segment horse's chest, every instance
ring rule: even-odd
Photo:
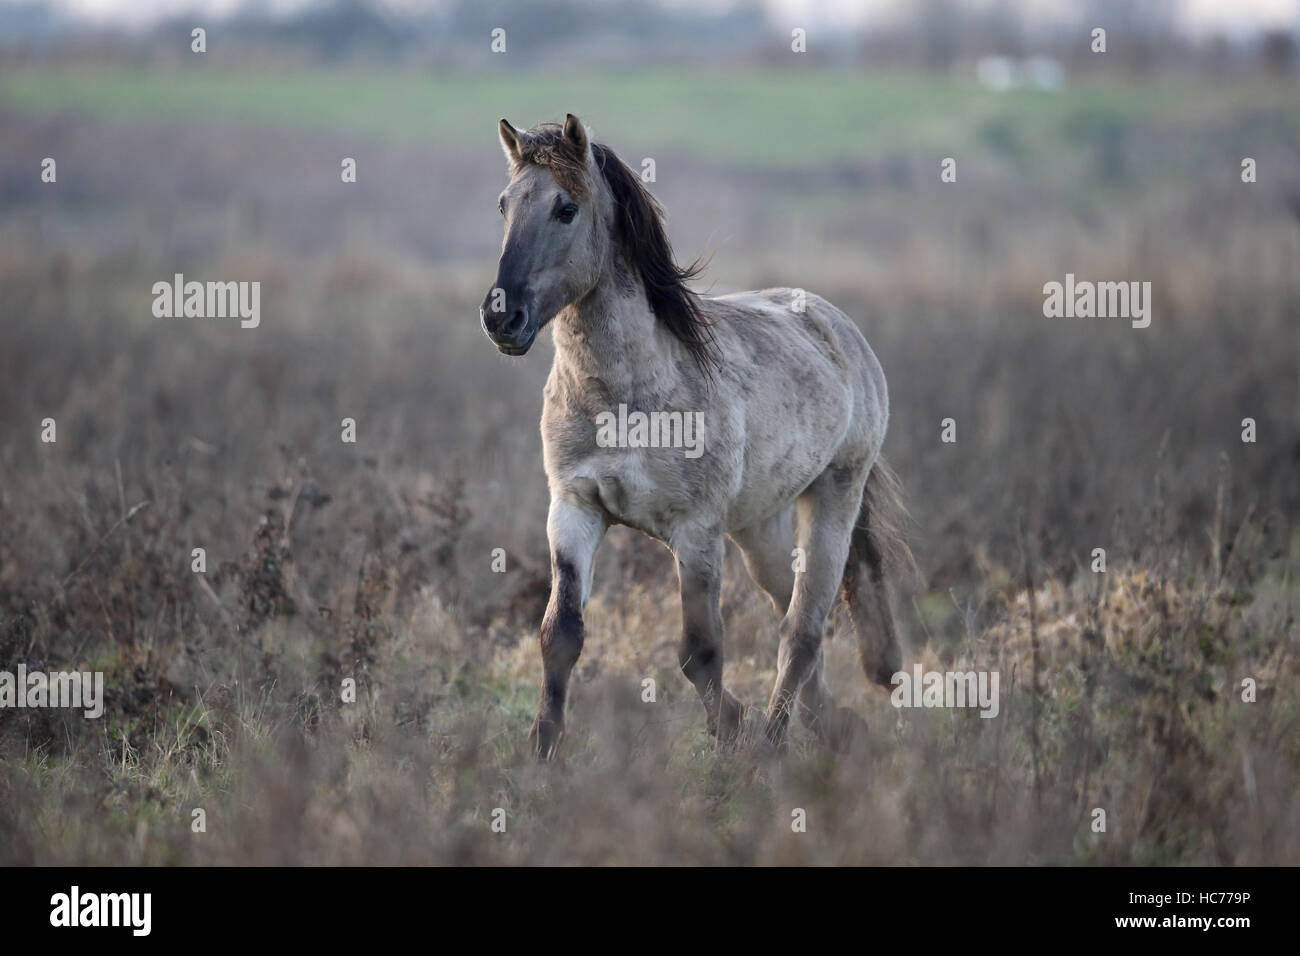
[[[671,537],[673,527],[688,514],[693,500],[689,492],[674,475],[672,468],[643,454],[623,449],[619,455],[594,455],[579,464],[572,479],[568,483],[585,499],[604,510],[613,520],[665,540]]]
[[[713,483],[708,475],[714,465],[704,446],[705,431],[699,413],[646,414],[619,403],[615,412],[564,403],[549,395],[543,419],[543,436],[547,471],[551,481],[605,512],[612,521],[633,527],[663,540],[669,539],[675,526],[701,505],[703,489]]]

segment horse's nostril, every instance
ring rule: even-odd
[[[525,328],[527,321],[527,309],[520,307],[514,310],[509,319],[502,329],[504,333],[512,336],[517,335]]]

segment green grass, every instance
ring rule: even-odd
[[[395,141],[433,142],[451,147],[481,143],[487,119],[505,116],[518,126],[577,112],[605,140],[683,150],[753,166],[785,166],[861,159],[886,153],[936,151],[941,155],[972,142],[991,148],[988,131],[1013,128],[1029,162],[1044,144],[1074,142],[1105,122],[1133,122],[1207,111],[1216,101],[1284,111],[1293,125],[1300,116],[1300,102],[1280,85],[1190,88],[1169,80],[1143,86],[1107,81],[1076,85],[1057,95],[1025,91],[996,95],[963,78],[800,69],[714,73],[695,69],[619,72],[593,77],[590,73],[542,74],[516,72],[439,74],[374,70],[230,71],[205,67],[145,69],[124,67],[60,70],[45,68],[12,72],[0,84],[0,104],[38,111],[84,111],[110,117],[160,117],[198,122],[236,121],[348,132]]]

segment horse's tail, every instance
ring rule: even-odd
[[[843,590],[858,639],[861,662],[868,680],[887,687],[891,686],[891,677],[901,669],[901,654],[890,606],[886,578],[886,571],[914,565],[903,534],[907,519],[900,480],[882,458],[878,458],[870,471],[864,492],[859,517],[852,533],[849,556],[843,579]]]

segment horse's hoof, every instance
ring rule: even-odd
[[[530,749],[534,757],[542,762],[547,762],[553,759],[564,730],[553,721],[544,721],[539,717],[534,722],[529,734]]]
[[[739,740],[744,726],[745,712],[743,705],[730,694],[726,693],[722,700],[717,720],[709,724],[709,733],[718,739],[719,744],[732,745]]]

